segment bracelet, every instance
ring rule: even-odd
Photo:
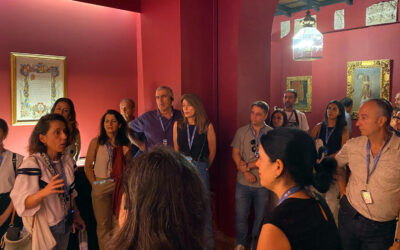
[[[400,244],[400,239],[396,238],[394,238],[394,242],[395,242]]]

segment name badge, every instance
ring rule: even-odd
[[[166,146],[168,145],[168,140],[167,139],[163,139],[162,143],[165,147]]]
[[[373,202],[372,198],[371,193],[365,190],[362,190],[361,192],[363,200],[364,200],[365,204],[372,204]]]
[[[192,157],[188,156],[186,156],[186,158],[190,163],[192,161]]]

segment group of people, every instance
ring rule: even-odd
[[[309,126],[305,114],[295,109],[297,93],[291,89],[284,92],[282,109],[277,108],[269,115],[269,105],[263,101],[254,101],[250,107],[250,123],[238,129],[232,141],[232,157],[237,169],[235,200],[236,250],[245,249],[249,240],[248,231],[250,211],[253,207],[254,220],[250,238],[252,249],[389,249],[400,249],[400,232],[394,235],[400,210],[399,183],[400,138],[396,134],[400,127],[400,93],[396,95],[394,112],[390,103],[382,99],[368,99],[360,107],[356,124],[362,135],[351,139],[351,119],[352,99],[332,100],[327,105],[323,119],[308,134]],[[210,183],[209,170],[216,155],[216,134],[199,97],[194,94],[185,94],[180,98],[181,110],[173,109],[174,96],[171,88],[162,86],[157,88],[155,95],[157,108],[134,118],[135,104],[129,97],[120,101],[120,112],[108,109],[100,120],[99,134],[91,140],[87,152],[84,170],[91,194],[91,202],[97,226],[98,245],[100,249],[215,249],[210,200]],[[75,199],[79,194],[75,189],[76,162],[79,158],[81,144],[74,105],[69,98],[61,98],[55,102],[50,114],[44,115],[34,128],[29,140],[29,156],[23,157],[5,149],[3,143],[8,133],[7,123],[0,118],[0,227],[0,235],[5,233],[10,223],[25,228],[32,236],[32,249],[68,249],[70,231],[84,230],[87,226],[81,216]],[[271,191],[280,200],[270,212]]]

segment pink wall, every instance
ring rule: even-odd
[[[77,113],[77,118],[82,139],[82,148],[81,155],[85,156],[89,141],[98,133],[99,122],[102,114],[109,108],[118,109],[119,100],[125,97],[137,98],[136,22],[139,15],[135,13],[88,4],[70,1],[38,0],[2,0],[0,11],[0,33],[3,34],[0,40],[0,116],[6,120],[10,127],[10,133],[5,143],[7,148],[26,155],[27,141],[34,126],[11,126],[10,75],[10,52],[17,52],[67,56],[67,97],[71,98],[74,102]]]
[[[272,37],[271,92],[277,94],[272,96],[271,101],[272,105],[282,106],[282,94],[286,86],[286,76],[312,75],[312,112],[306,114],[311,128],[318,122],[322,120],[326,104],[333,99],[340,99],[346,96],[346,81],[347,61],[353,61],[383,59],[392,59],[392,98],[400,89],[400,77],[398,73],[400,69],[400,42],[400,23],[369,27],[365,27],[365,8],[380,1],[376,0],[354,0],[352,7],[344,3],[323,7],[320,12],[311,12],[317,15],[317,22],[318,28],[324,35],[324,46],[323,59],[310,62],[296,62],[292,60],[291,41],[293,34],[293,20],[304,17],[305,13],[296,13],[291,19],[291,31],[287,37],[280,39],[280,22],[290,19],[283,16],[276,17],[273,24]],[[345,30],[333,31],[334,10],[345,9]],[[353,130],[358,133],[355,127],[353,122]]]

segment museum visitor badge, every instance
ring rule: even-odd
[[[364,200],[365,204],[371,204],[373,203],[371,193],[365,190],[362,190],[361,192],[363,200]]]

